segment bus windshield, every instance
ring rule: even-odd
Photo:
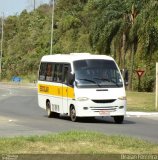
[[[116,88],[123,87],[123,83],[120,74],[114,61],[110,60],[94,59],[96,60],[90,59],[86,60],[80,60],[74,61],[73,66],[74,64],[75,78],[75,85],[79,88]]]

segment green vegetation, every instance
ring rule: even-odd
[[[116,154],[140,154],[138,153],[145,154],[153,154],[158,152],[158,146],[157,144],[153,144],[145,141],[123,136],[109,136],[99,133],[92,132],[74,131],[68,131],[70,132],[66,132],[58,134],[52,134],[45,136],[36,136],[26,137],[4,138],[0,138],[0,154],[65,154],[108,154],[106,153],[111,154],[109,153]]]
[[[155,111],[155,95],[154,93],[140,92],[129,92],[128,90],[127,95],[127,110],[130,111]]]
[[[115,58],[118,63],[120,68],[125,68],[129,69],[130,81],[129,89],[137,89],[137,76],[135,72],[135,69],[142,68],[146,71],[142,81],[141,91],[153,91],[155,80],[155,63],[158,59],[158,1],[156,0],[113,0],[59,0],[55,0],[54,32],[53,47],[53,53],[89,52],[96,54],[103,54],[110,55]],[[5,19],[4,32],[4,50],[2,64],[2,79],[9,79],[14,75],[28,77],[32,82],[31,75],[37,75],[37,72],[40,60],[43,55],[50,53],[51,16],[52,10],[52,3],[41,6],[34,11],[30,12],[24,10],[20,15],[10,16]]]

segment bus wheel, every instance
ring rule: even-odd
[[[48,101],[47,100],[46,107],[48,118],[54,117],[53,116],[53,112],[51,110],[50,102]]]
[[[120,124],[122,124],[124,119],[124,116],[114,116],[114,119],[115,123]]]
[[[55,118],[59,118],[60,116],[60,114],[55,112],[51,112],[53,113],[53,117]]]
[[[71,106],[70,109],[70,115],[71,121],[76,122],[77,120],[76,111],[74,106]]]

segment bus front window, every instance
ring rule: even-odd
[[[116,88],[124,86],[119,72],[114,61],[108,60],[102,60],[100,59],[94,60],[88,59],[90,60],[82,60],[74,61],[75,80],[75,83],[78,88]]]

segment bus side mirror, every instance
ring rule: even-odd
[[[121,71],[124,81],[125,86],[128,86],[129,78],[128,70],[126,69],[122,69]]]
[[[68,76],[68,84],[72,86],[73,86],[73,84],[75,80],[75,74],[69,73]]]
[[[129,77],[128,70],[125,70],[124,77],[125,85],[128,86]]]

